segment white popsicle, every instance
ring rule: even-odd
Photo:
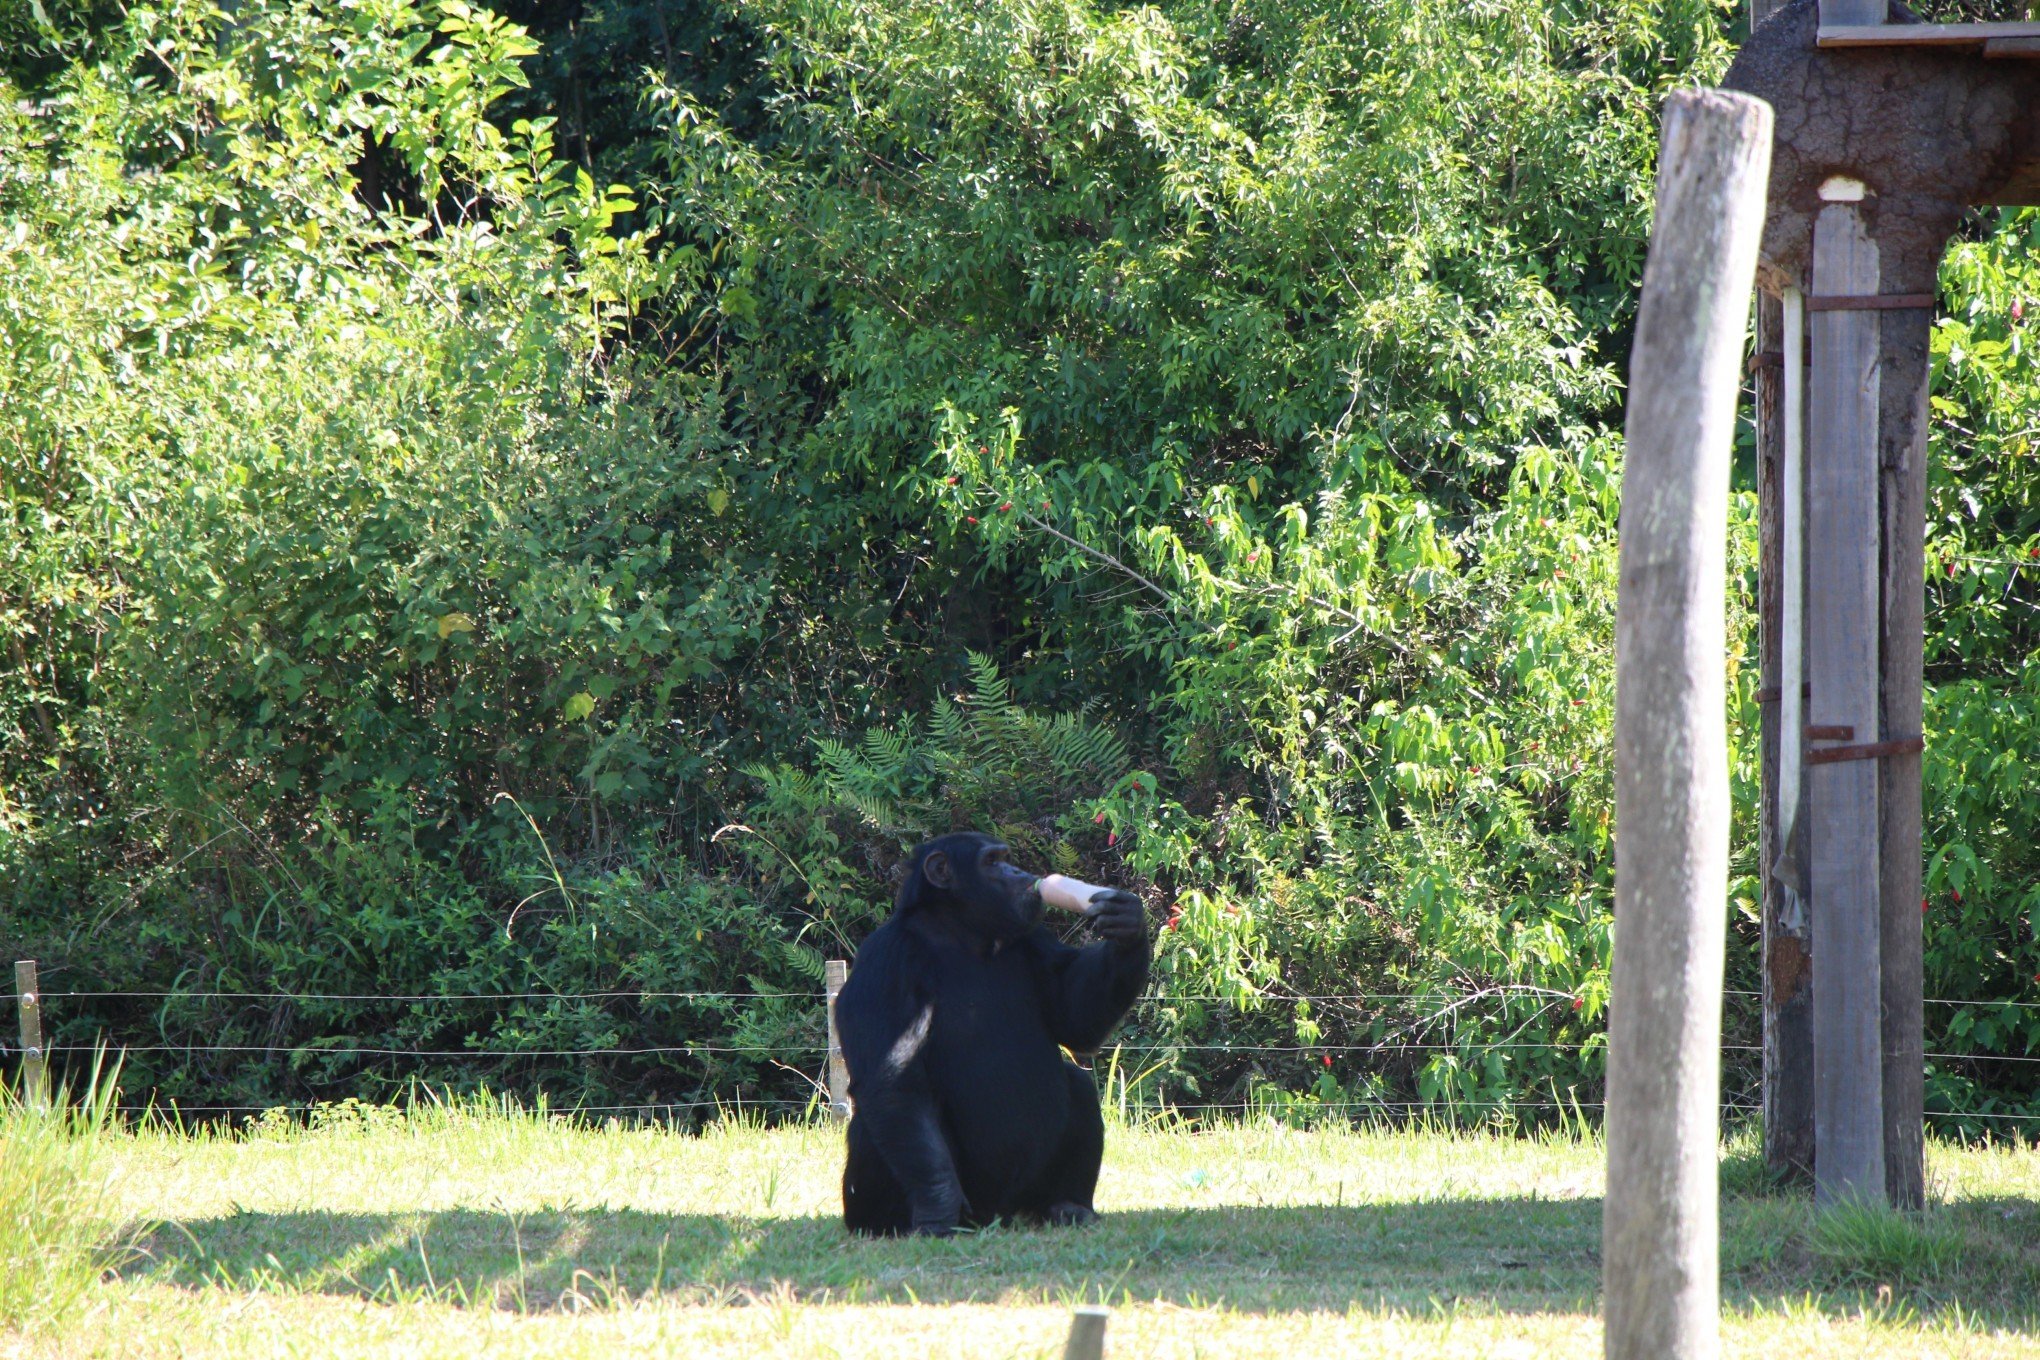
[[[1086,914],[1090,914],[1092,898],[1111,889],[1058,874],[1051,874],[1039,879],[1038,889],[1045,904],[1061,909]]]

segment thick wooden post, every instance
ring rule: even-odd
[[[1730,453],[1749,294],[1762,222],[1771,145],[1772,111],[1758,99],[1719,91],[1681,91],[1666,100],[1653,228],[1632,355],[1620,545],[1617,645],[1616,788],[1618,851],[1615,939],[1607,1073],[1608,1181],[1603,1234],[1605,1345],[1610,1360],[1689,1360],[1718,1354],[1717,1172],[1720,1020],[1729,823],[1724,684],[1725,546]]]
[[[49,1102],[49,1092],[46,1056],[43,1043],[37,965],[33,959],[15,962],[15,975],[19,1020],[19,1036],[23,1054],[21,1074],[21,1097],[31,1109],[47,1109]]]
[[[1814,996],[1816,1200],[1884,1202],[1882,1099],[1878,760],[1845,758],[1847,748],[1879,741],[1879,317],[1875,311],[1852,308],[1848,300],[1876,297],[1880,276],[1878,252],[1853,201],[1829,201],[1815,221],[1809,312],[1813,362],[1808,394],[1807,662],[1810,685],[1807,738],[1812,948],[1820,973]],[[1861,185],[1834,185],[1834,193],[1861,196]]]
[[[1880,967],[1885,1176],[1886,1193],[1896,1207],[1917,1208],[1924,1206],[1924,1077],[1922,920],[1919,908],[1923,879],[1921,754],[1901,744],[1922,732],[1925,497],[1931,308],[1917,307],[1881,312],[1880,442],[1884,547],[1881,657],[1883,738],[1902,746],[1879,761],[1881,885]]]
[[[849,1077],[837,1027],[836,1012],[837,997],[847,979],[848,963],[842,960],[827,960],[825,975],[829,1109],[832,1116],[839,1119],[847,1119],[851,1111],[848,1089]]]
[[[1757,338],[1754,387],[1759,511],[1760,816],[1759,857],[1762,900],[1762,1126],[1765,1163],[1774,1175],[1810,1182],[1814,1163],[1813,1062],[1811,1018],[1812,968],[1804,903],[1805,826],[1797,814],[1800,769],[1786,770],[1784,760],[1797,761],[1801,740],[1785,741],[1785,733],[1803,726],[1800,693],[1785,693],[1786,627],[1795,627],[1793,686],[1803,679],[1802,585],[1788,604],[1785,553],[1788,511],[1799,512],[1791,528],[1803,549],[1803,417],[1789,431],[1786,422],[1804,409],[1803,310],[1788,324],[1784,302],[1761,292],[1757,300]],[[1775,0],[1752,0],[1752,31],[1780,7]],[[1802,477],[1787,491],[1788,438],[1800,456],[1790,461]],[[1802,398],[1788,412],[1787,384]],[[1790,883],[1781,872],[1781,860],[1791,855]]]

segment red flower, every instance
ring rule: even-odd
[[[2015,323],[2023,319],[2023,299],[2015,299],[2011,308],[2011,318]]]
[[[1577,996],[1572,999],[1572,1009],[1576,1012],[1583,1010],[1583,999]]]
[[[1928,913],[1929,909],[1929,903],[1927,898],[1923,897],[1921,903],[1921,910],[1923,915]]]
[[[979,522],[978,518],[974,516],[967,516],[967,524],[974,526],[978,524]]]
[[[1333,1065],[1333,1057],[1328,1053],[1322,1056],[1322,1064],[1326,1069],[1330,1069]]]
[[[1106,813],[1099,811],[1094,818],[1094,824],[1101,824],[1104,822]]]
[[[946,478],[946,483],[953,486],[958,484],[959,478],[953,475]]]
[[[1108,833],[1108,847],[1116,845],[1117,837],[1116,832]]]
[[[1259,555],[1258,551],[1248,553],[1247,560],[1250,563],[1257,562]]]
[[[999,508],[1001,513],[1009,512],[1012,508],[1012,503],[1009,501],[1002,504]]]
[[[1962,895],[1959,890],[1951,890],[1951,895],[1954,901],[1959,904],[1963,900]]]

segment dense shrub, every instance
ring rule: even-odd
[[[1713,5],[1176,3],[627,0],[538,51],[520,28],[460,3],[163,0],[121,12],[57,5],[0,67],[0,281],[0,934],[46,959],[53,991],[180,991],[180,1000],[61,998],[63,1033],[134,1041],[128,1085],[206,1105],[389,1092],[406,1081],[530,1088],[597,1105],[811,1095],[819,974],[881,915],[901,853],[925,832],[999,826],[1031,861],[1137,887],[1172,921],[1118,1071],[1122,1095],[1323,1110],[1414,1103],[1539,1119],[1596,1096],[1610,934],[1612,634],[1621,355],[1645,238],[1657,99],[1723,62]],[[2034,385],[2018,335],[2023,217],[1957,255],[1941,342],[1930,751],[1930,991],[2011,1000],[2035,968],[2018,745],[2034,706],[2018,574],[2031,500],[2020,463]],[[1937,1011],[1934,1051],[2017,1056],[2036,1011]],[[1937,1060],[1936,1101],[2006,1111],[2032,1099],[2019,1067]],[[1753,842],[1752,679],[1730,655],[1739,847]],[[1731,985],[1753,986],[1751,853],[1723,914],[1736,936]],[[1748,581],[1755,509],[1736,498],[1733,554]]]

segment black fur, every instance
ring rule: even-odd
[[[1112,893],[1092,916],[1103,941],[1080,949],[1063,944],[1043,924],[1035,877],[1011,865],[1002,842],[973,832],[938,838],[916,849],[892,917],[863,945],[835,1007],[854,1103],[843,1184],[845,1223],[853,1232],[942,1234],[1007,1218],[1063,1223],[1089,1222],[1103,1148],[1103,1122],[1093,1078],[1059,1051],[1091,1052],[1100,1047],[1144,986],[1150,958],[1145,911],[1132,894]]]

